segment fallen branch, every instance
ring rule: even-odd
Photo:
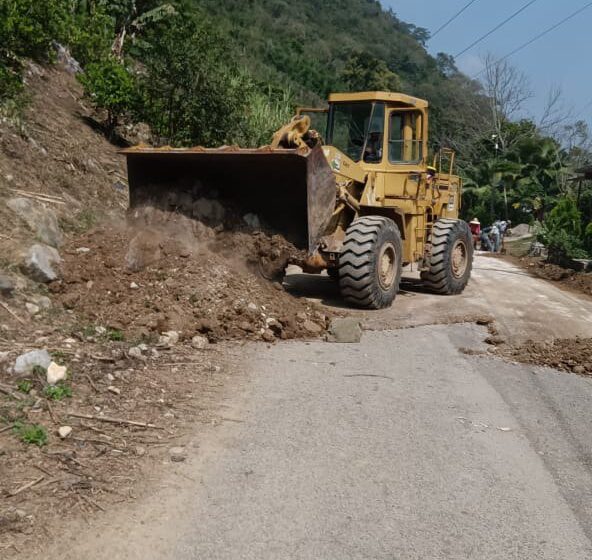
[[[98,393],[100,392],[99,390],[92,380],[88,374],[85,374],[85,376],[93,390]]]
[[[25,321],[20,317],[4,303],[0,301],[0,306],[1,306],[12,316],[21,324],[25,324]]]
[[[0,434],[5,432],[13,428],[13,426],[11,425],[7,426],[3,427],[5,428],[0,428]]]
[[[45,479],[45,475],[43,475],[36,479],[22,486],[16,490],[12,492],[9,492],[9,497],[13,497],[30,488],[41,482],[41,481]]]
[[[6,394],[7,395],[15,399],[20,401],[23,400],[23,397],[17,393],[16,393],[10,388],[4,385],[0,385],[0,393]]]
[[[25,191],[18,189],[11,189],[12,191],[25,197],[30,198],[44,202],[59,204],[64,205],[67,203],[63,198],[45,194],[41,193],[36,193]]]
[[[164,429],[153,424],[122,419],[121,418],[103,417],[72,412],[67,415],[76,418],[92,420],[100,421],[109,423],[129,425],[134,426],[155,429]]]
[[[98,509],[105,513],[106,509],[96,502],[90,498],[82,494],[77,495],[88,503],[94,506]]]

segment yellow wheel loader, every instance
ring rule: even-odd
[[[342,297],[353,306],[374,309],[390,306],[398,291],[402,267],[411,264],[419,269],[424,285],[432,291],[443,294],[458,294],[465,288],[471,273],[473,254],[472,238],[467,223],[458,219],[462,190],[461,178],[453,174],[454,152],[444,149],[428,164],[428,105],[426,101],[398,93],[368,92],[330,95],[328,110],[302,109],[292,121],[275,134],[271,145],[256,149],[243,149],[236,147],[175,149],[136,147],[124,151],[127,157],[131,208],[148,205],[193,216],[195,200],[204,196],[204,184],[223,203],[227,203],[247,214],[256,214],[262,223],[280,233],[301,251],[291,260],[306,272],[319,273],[324,270],[338,281]],[[323,120],[322,136],[311,128],[311,120]]]

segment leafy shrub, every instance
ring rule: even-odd
[[[56,385],[50,385],[46,386],[44,390],[44,394],[47,398],[55,401],[59,401],[65,398],[72,398],[72,390],[69,386],[62,384],[58,384]]]
[[[124,66],[113,58],[110,57],[102,61],[89,64],[86,69],[85,73],[80,75],[79,79],[83,85],[87,96],[91,99],[94,105],[107,110],[107,129],[111,133],[117,125],[118,119],[133,108],[136,98],[136,89],[134,79]]]
[[[547,246],[549,254],[549,260],[553,262],[559,262],[564,258],[585,258],[587,255],[583,247],[581,232],[581,215],[577,208],[575,201],[569,197],[563,197],[549,213],[546,218],[538,235],[538,239]]]
[[[43,426],[36,424],[24,424],[21,422],[16,422],[13,427],[14,432],[24,443],[33,444],[41,447],[47,444],[48,440],[48,435],[46,430]]]

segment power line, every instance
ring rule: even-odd
[[[498,60],[493,64],[498,64],[506,60],[512,56],[553,31],[578,15],[588,8],[592,6],[592,1],[586,4],[581,8],[572,13],[535,36]],[[484,73],[486,69],[484,69],[472,77],[475,78]]]
[[[491,35],[508,23],[533,4],[539,0],[530,0],[526,4],[488,32],[476,40],[467,47],[457,54],[454,58],[458,58]]]
[[[430,39],[432,39],[454,21],[465,11],[473,4],[479,0],[471,0],[448,20],[435,31],[431,34]]]

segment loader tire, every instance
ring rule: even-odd
[[[471,232],[465,221],[452,219],[440,219],[434,224],[430,238],[430,242],[432,246],[428,270],[420,274],[426,288],[435,293],[447,295],[460,294],[466,286],[471,274],[473,259],[473,245]]]
[[[354,220],[347,230],[339,260],[339,285],[342,296],[346,302],[357,307],[372,309],[378,309],[390,306],[395,298],[399,288],[402,268],[402,243],[399,229],[393,221],[381,216],[365,216]]]

